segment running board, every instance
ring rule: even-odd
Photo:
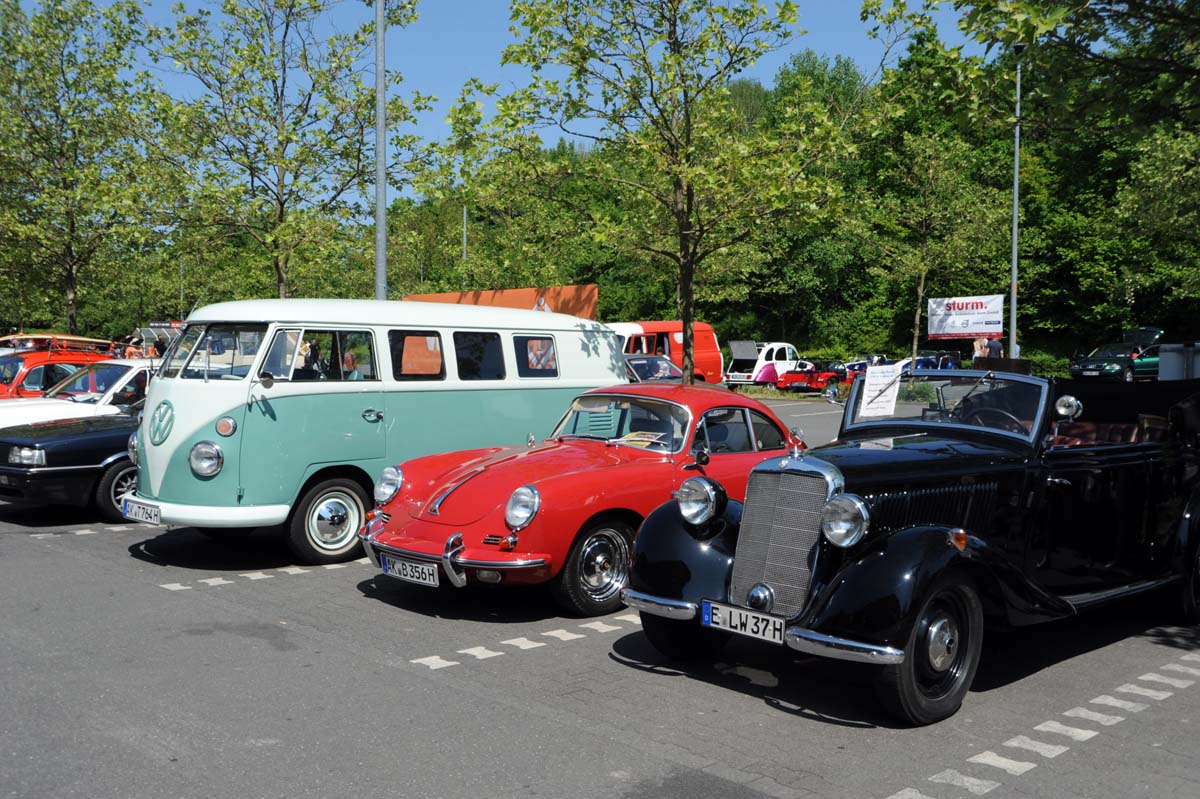
[[[1109,601],[1135,595],[1160,588],[1181,579],[1181,575],[1177,574],[1153,580],[1148,580],[1117,588],[1094,592],[1064,596],[1060,598],[1068,603],[1078,612]]]

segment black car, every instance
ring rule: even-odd
[[[646,519],[636,538],[625,603],[641,611],[645,635],[658,650],[671,657],[711,656],[733,632],[810,654],[878,664],[877,692],[890,711],[914,724],[932,723],[952,715],[963,701],[979,663],[984,627],[1026,625],[1072,615],[1128,595],[1159,588],[1168,593],[1179,617],[1200,621],[1200,458],[1200,381],[1133,384],[1060,381],[1007,373],[921,370],[901,374],[888,386],[855,380],[836,442],[764,461],[750,475],[744,504],[729,500],[721,486],[707,477],[693,477]],[[707,453],[694,453],[701,474]]]
[[[137,469],[128,456],[127,441],[136,428],[142,401],[117,414],[83,419],[63,420],[0,429],[0,500],[16,504],[52,504],[94,507],[106,520],[122,522],[121,496],[137,487]]]

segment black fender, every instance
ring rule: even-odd
[[[1171,574],[1187,575],[1196,556],[1197,550],[1200,545],[1200,487],[1193,490],[1185,506],[1178,525],[1175,541],[1174,553],[1171,563]]]
[[[634,540],[629,586],[633,590],[658,597],[697,603],[704,599],[726,602],[742,508],[741,502],[729,501],[721,514],[699,528],[684,522],[676,502],[672,500],[659,506],[646,517]]]

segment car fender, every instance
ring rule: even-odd
[[[730,500],[721,515],[709,522],[701,532],[683,520],[676,502],[672,500],[659,506],[647,516],[635,538],[630,583],[630,589],[658,597],[697,603],[705,599],[726,601],[736,542],[736,532],[740,523],[743,504]],[[690,530],[696,530],[703,536],[712,533],[711,537],[700,539]]]
[[[1193,490],[1185,506],[1177,529],[1175,545],[1175,554],[1172,564],[1172,572],[1178,574],[1186,574],[1200,544],[1200,487]]]

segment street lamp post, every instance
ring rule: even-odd
[[[376,160],[375,179],[375,299],[387,300],[386,211],[386,183],[387,179],[386,160],[386,128],[385,17],[386,0],[375,0],[375,53],[376,57],[375,72],[375,96],[376,102],[375,125],[375,156]]]
[[[1021,56],[1025,48],[1025,44],[1017,43],[1013,48],[1017,57],[1016,72],[1016,115],[1014,135],[1014,158],[1013,181],[1011,258],[1010,293],[1010,331],[1008,353],[1010,357],[1017,357],[1019,352],[1017,344],[1018,245],[1019,176],[1020,151],[1021,93]]]

